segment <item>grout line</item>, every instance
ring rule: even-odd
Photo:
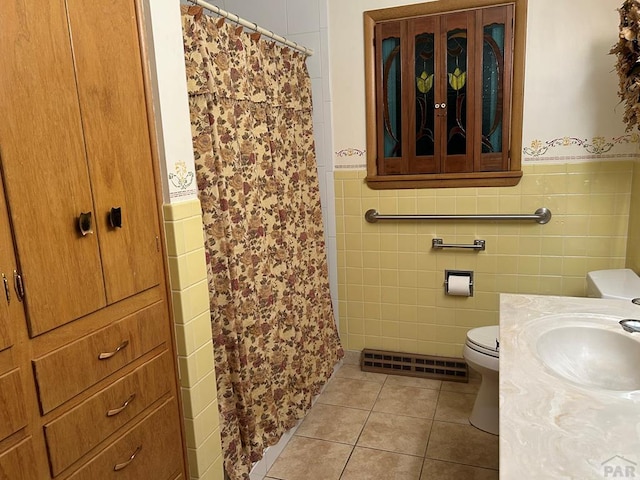
[[[375,405],[386,382],[388,378],[388,375],[385,375],[384,381],[380,384],[380,388],[372,405],[370,409],[368,409],[369,412],[360,430],[352,448],[348,458],[340,474],[339,480],[344,475],[345,471],[350,460],[352,456],[369,419]]]

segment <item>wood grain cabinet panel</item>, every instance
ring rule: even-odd
[[[23,281],[31,336],[39,335],[160,283],[162,274],[159,219],[156,205],[155,180],[135,3],[130,0],[86,3],[78,0],[51,0],[44,9],[34,0],[3,2],[0,12],[2,24],[12,25],[0,33],[0,102],[3,112],[12,121],[0,123],[2,162]],[[82,229],[81,214],[91,214],[91,224]],[[119,211],[119,221],[111,215],[112,209]],[[35,58],[39,61],[25,62],[24,58]]]
[[[4,453],[0,453],[0,480],[35,480],[43,478],[41,473],[38,470],[31,439],[27,439]]]
[[[160,206],[162,202],[152,94],[145,41],[145,0],[0,0],[0,176],[0,480],[94,479],[186,479],[186,448],[180,408],[179,385]]]
[[[47,413],[86,389],[165,342],[169,336],[166,303],[159,302],[80,339],[33,361],[41,408],[43,414]],[[60,378],[63,371],[65,378]],[[100,356],[107,357],[100,360]]]
[[[158,241],[160,233],[156,204],[154,178],[141,58],[136,20],[135,3],[130,0],[116,0],[92,2],[89,9],[85,0],[67,0],[72,41],[81,110],[92,114],[83,116],[82,121],[97,218],[102,227],[97,230],[102,256],[102,263],[108,304],[112,303],[158,284],[161,273],[161,256]],[[121,208],[122,227],[114,227],[107,221],[111,208]],[[116,38],[117,42],[105,42],[104,38]]]
[[[22,389],[21,378],[19,368],[0,376],[0,440],[4,439],[27,425],[27,417],[23,399],[24,397]]]
[[[64,0],[53,0],[45,3],[26,1],[0,1],[0,73],[0,103],[4,120],[0,124],[0,143],[2,168],[22,275],[28,293],[26,302],[31,334],[38,334],[97,310],[106,304],[103,278],[95,273],[101,271],[100,252],[96,235],[80,236],[77,221],[80,212],[94,212],[82,128]]]
[[[4,186],[0,175],[0,352],[5,350],[13,345],[15,337],[15,327],[19,324],[24,325],[24,311],[21,305],[17,305],[15,294],[11,292],[13,276],[13,272],[17,269],[13,244],[13,239],[4,192]]]
[[[45,426],[45,435],[48,448],[52,474],[56,476],[90,450],[171,390],[170,379],[166,374],[172,368],[170,354],[166,350],[161,356],[156,357],[95,395],[65,414]]]
[[[117,441],[105,449],[69,478],[69,480],[139,480],[143,479],[164,480],[174,479],[179,470],[181,461],[180,430],[175,399],[171,399],[157,409],[145,419],[125,434]]]

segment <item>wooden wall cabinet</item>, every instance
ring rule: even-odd
[[[0,480],[89,478],[164,479],[187,478],[185,449],[162,225],[157,158],[142,27],[141,0],[102,0],[94,2],[75,0],[13,0],[0,3],[0,145],[0,346]]]
[[[521,176],[520,161],[524,24],[525,1],[462,0],[453,2],[434,2],[365,12],[365,32],[367,111],[367,183],[372,188],[401,188],[515,185]]]

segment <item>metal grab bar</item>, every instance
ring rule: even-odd
[[[443,239],[439,238],[432,238],[432,249],[456,248],[465,249],[470,249],[484,251],[486,244],[485,240],[478,239],[474,240],[474,244],[444,244]]]
[[[552,214],[550,210],[544,207],[536,210],[534,214],[453,214],[449,215],[445,214],[405,215],[400,214],[386,215],[381,215],[374,209],[368,210],[365,214],[366,221],[373,224],[379,220],[534,220],[540,224],[545,224],[550,221]]]

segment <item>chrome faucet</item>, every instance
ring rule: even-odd
[[[619,321],[619,323],[625,331],[632,333],[640,333],[640,320],[630,319],[626,319]]]

